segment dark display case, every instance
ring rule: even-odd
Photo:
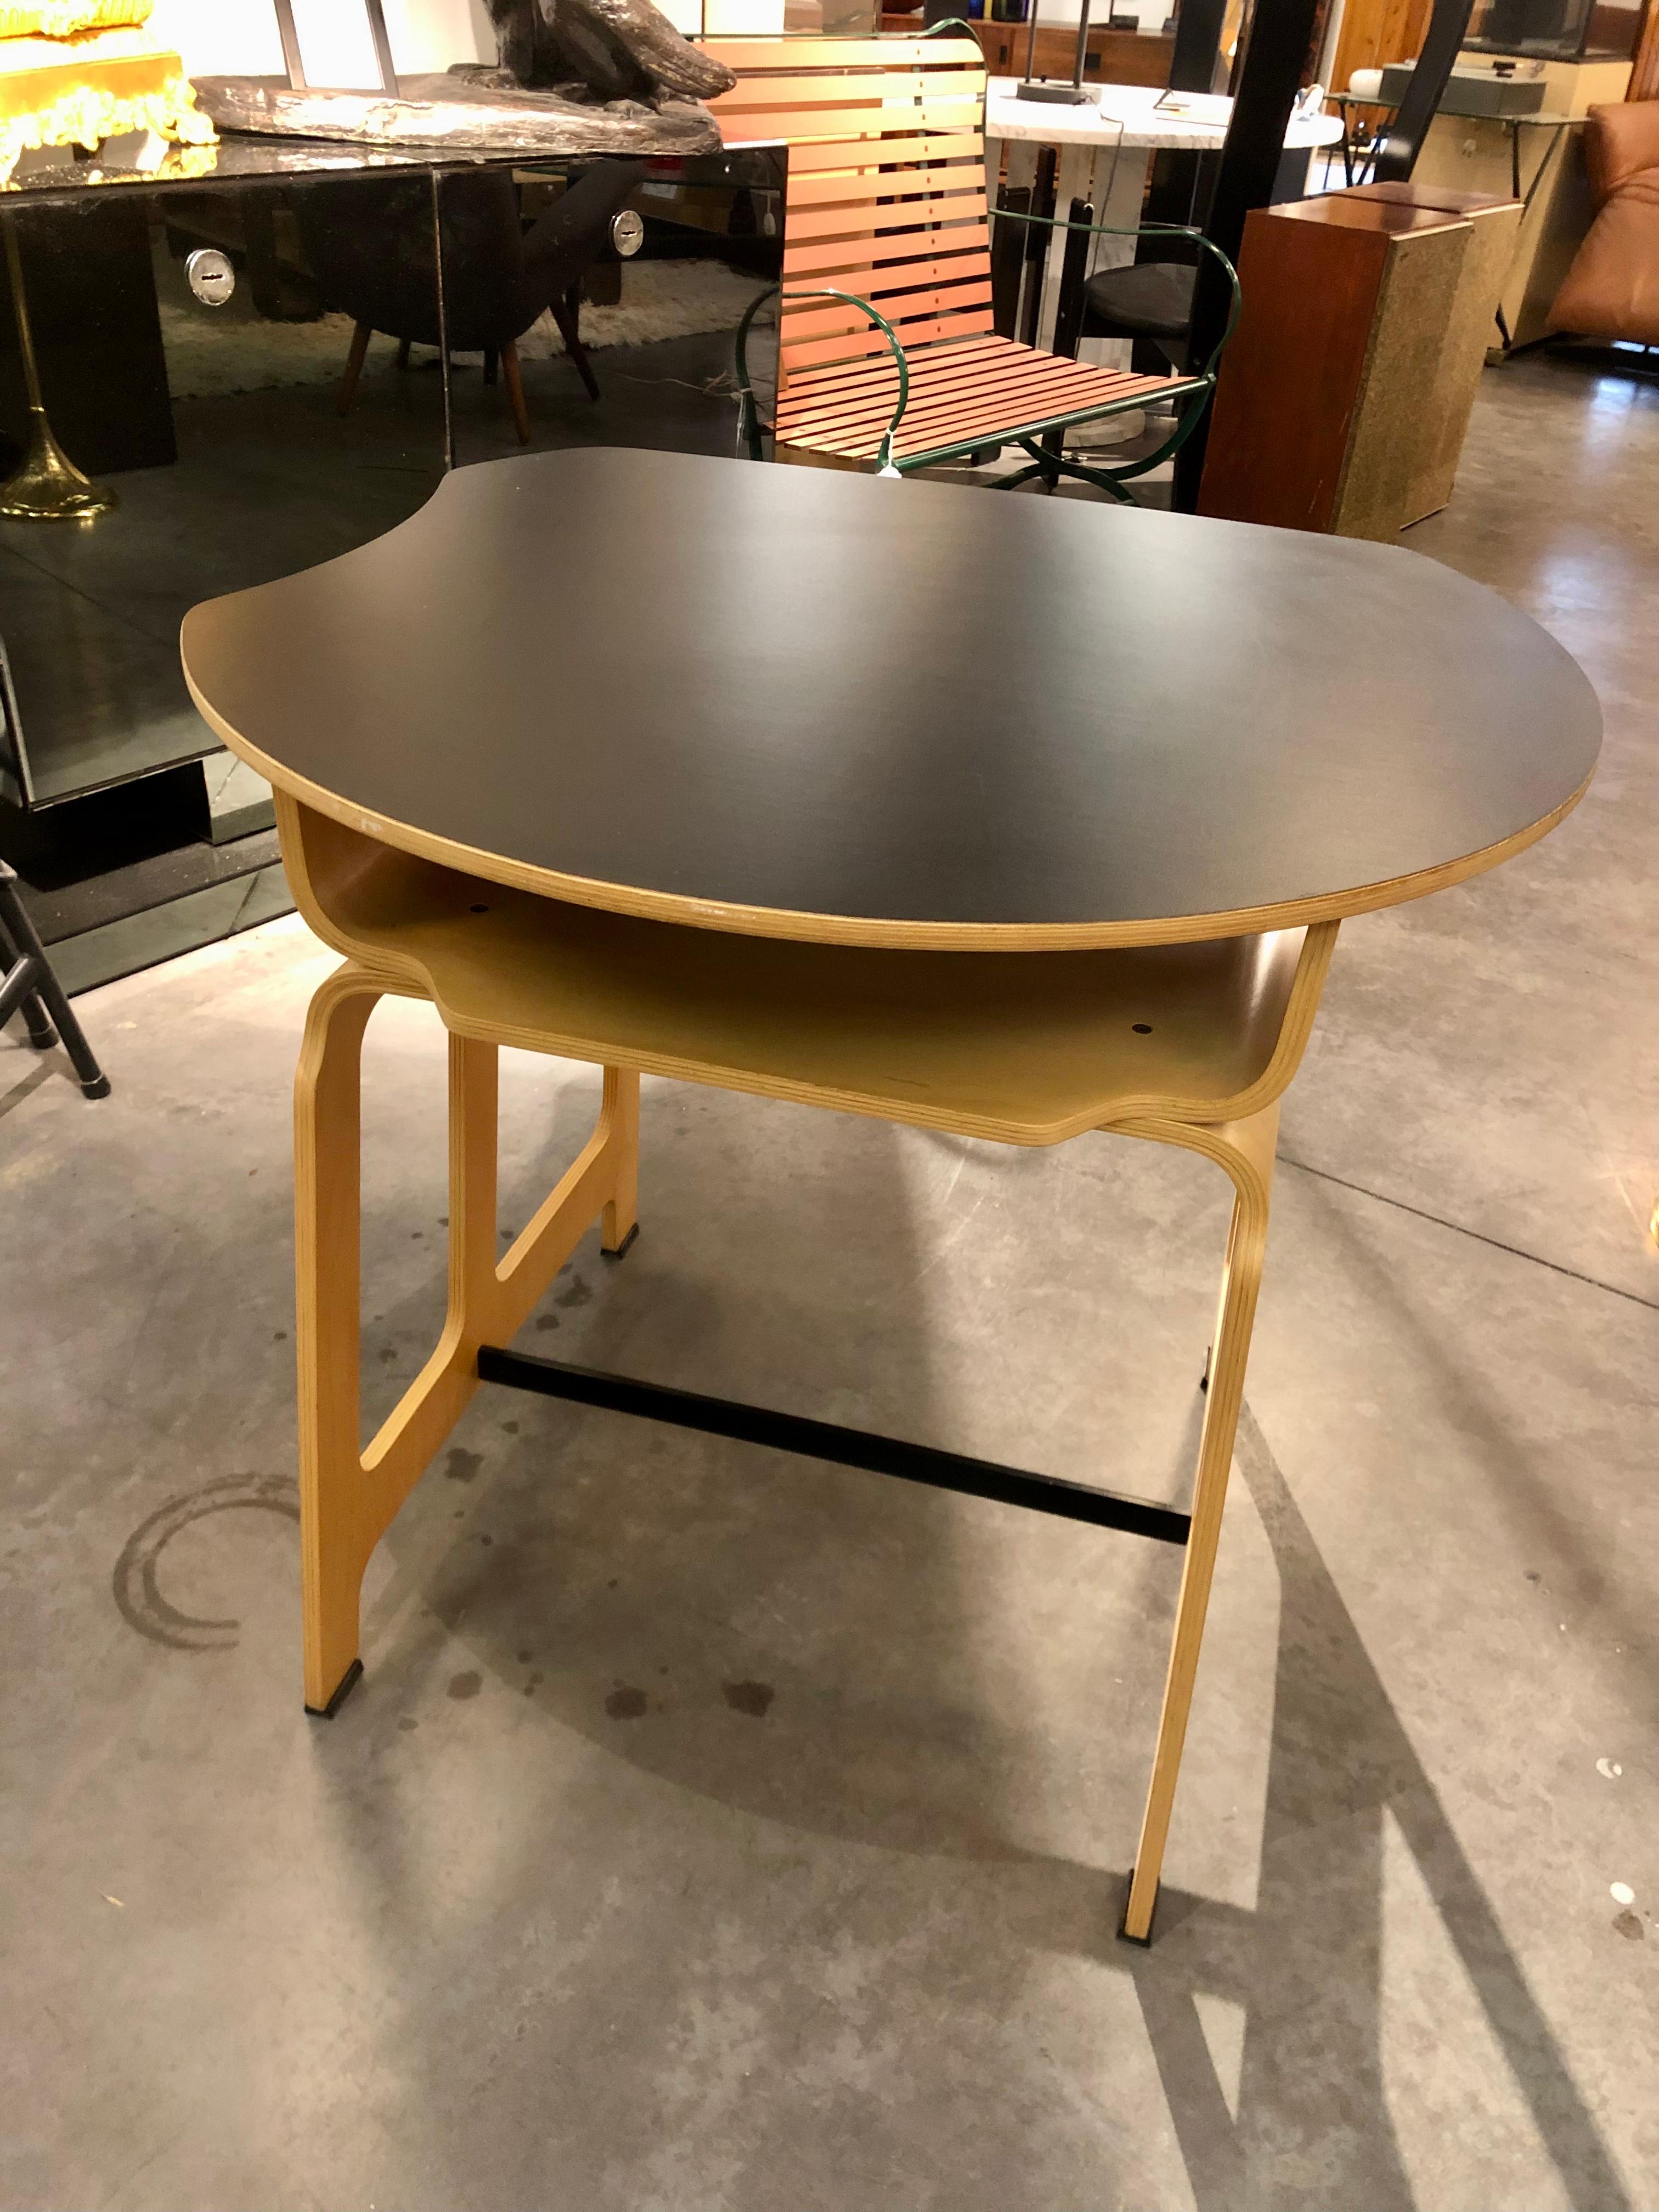
[[[266,787],[221,748],[188,697],[177,655],[179,620],[198,601],[313,566],[382,535],[426,501],[448,468],[571,443],[647,444],[721,453],[733,449],[730,336],[744,308],[780,266],[780,158],[769,151],[636,161],[471,156],[230,136],[216,149],[174,149],[158,171],[138,175],[83,161],[33,161],[0,194],[0,846],[72,990],[248,925],[286,904]],[[66,462],[94,487],[84,519],[48,520],[4,510],[28,501],[44,421]],[[580,202],[588,210],[581,252],[529,266]],[[33,416],[15,307],[20,297],[32,337],[41,414]],[[571,352],[560,315],[594,357]]]
[[[31,418],[16,307],[21,289],[46,421],[60,448],[113,502],[78,521],[0,515],[0,632],[11,678],[0,787],[14,807],[46,808],[194,760],[216,749],[185,693],[176,649],[179,622],[198,599],[307,566],[381,533],[428,497],[447,461],[442,377],[366,375],[349,416],[336,410],[352,324],[325,310],[307,246],[339,226],[356,239],[394,233],[410,278],[437,295],[436,172],[356,150],[231,142],[213,153],[175,153],[153,177],[106,172],[88,162],[35,167],[0,194],[0,222],[10,234],[0,314],[0,477],[10,477],[28,449]]]
[[[1628,60],[1633,55],[1643,16],[1641,0],[1476,0],[1464,43],[1466,49],[1488,54],[1568,62]]]

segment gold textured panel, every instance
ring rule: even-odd
[[[179,53],[159,47],[142,27],[130,27],[90,31],[63,40],[33,36],[0,40],[0,183],[8,179],[25,149],[76,145],[92,149],[107,137],[145,129],[185,145],[211,145],[216,138],[211,124],[198,108]]]
[[[0,40],[40,35],[56,39],[68,38],[80,33],[118,27],[138,26],[149,21],[154,0],[19,0],[14,4],[0,4]]]

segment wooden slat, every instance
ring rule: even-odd
[[[926,262],[908,262],[883,270],[866,270],[863,274],[871,289],[864,289],[860,284],[849,283],[842,288],[852,290],[887,313],[889,297],[920,287],[939,284],[957,284],[970,278],[976,282],[989,283],[988,256],[983,252],[942,256]]]
[[[890,417],[898,393],[896,374],[880,380],[867,379],[869,389],[860,397],[851,392],[830,397],[811,395],[800,400],[792,392],[779,410],[778,421],[796,424],[809,419],[817,431],[854,432],[864,425],[878,426]],[[1006,406],[1017,405],[1026,394],[1049,382],[1015,370],[993,370],[963,375],[958,382],[927,387],[920,392],[912,382],[904,421],[927,419],[988,398]]]
[[[912,425],[908,411],[895,440],[900,457],[909,457],[974,441],[1005,441],[1105,412],[1112,407],[1139,405],[1166,394],[1175,379],[1127,379],[1127,389],[1061,401],[1031,394],[1024,407],[988,402],[962,408],[924,425]],[[824,439],[810,431],[805,437],[784,436],[785,444],[799,443],[851,458],[873,458],[879,448],[881,434]]]
[[[1172,385],[1187,380],[1150,377],[1132,381],[1121,390],[1062,399],[1032,394],[1022,408],[987,403],[983,407],[965,408],[912,430],[908,411],[894,442],[902,457],[921,453],[971,441],[1004,441],[1100,416],[1117,408],[1127,412],[1168,395]],[[860,447],[872,457],[881,444],[878,433],[873,439],[848,443],[842,450],[854,454]]]
[[[915,363],[909,389],[909,409],[920,413],[959,404],[982,393],[995,393],[1008,400],[1026,391],[1063,392],[1073,396],[1114,391],[1126,380],[1139,380],[1138,373],[1127,370],[1085,370],[1069,377],[1048,375],[1026,356],[1024,361],[1006,361],[993,356],[953,368],[949,379],[927,379],[925,356]],[[780,411],[792,418],[804,409],[823,422],[853,423],[863,414],[873,418],[890,410],[896,396],[896,377],[890,365],[878,358],[864,364],[863,391],[855,385],[832,393],[789,393]],[[951,354],[966,353],[967,349],[952,346],[939,349]]]
[[[813,272],[786,283],[786,289],[810,293],[828,287],[849,293],[879,307],[885,314],[887,296],[911,287],[989,278],[988,259],[983,248],[978,253],[969,252],[925,261],[909,261],[876,270],[866,264],[828,272]]]
[[[957,367],[958,356],[963,362],[1006,349],[1012,342],[999,337],[968,340],[959,348],[936,347],[918,356],[914,367],[919,378],[947,374]],[[862,373],[855,368],[830,368],[811,372],[804,380],[810,387],[828,389]]]
[[[937,98],[971,100],[974,88],[965,78],[956,80],[933,73],[915,74],[876,69],[859,74],[814,70],[791,76],[744,76],[735,87],[705,103],[718,118],[752,111],[798,107],[803,110],[878,106]]]
[[[977,287],[988,284],[988,275],[966,260],[959,266],[948,266],[940,279],[909,290],[890,288],[880,297],[871,301],[889,321],[894,323],[934,312],[936,302],[948,291],[951,306],[958,303],[964,291],[974,291],[977,300]],[[784,343],[807,333],[818,318],[830,314],[843,321],[858,311],[830,302],[820,305],[810,298],[783,301],[781,311]],[[836,287],[848,291],[851,287]]]
[[[878,330],[870,329],[862,333],[806,342],[783,358],[785,381],[793,367],[847,360],[878,350],[891,356],[885,337]],[[907,348],[923,344],[935,339],[953,338],[993,329],[990,313],[988,308],[909,328],[902,335]]]
[[[949,166],[915,167],[896,166],[881,173],[862,172],[839,177],[812,176],[799,170],[794,150],[791,155],[787,204],[789,218],[797,218],[802,210],[843,203],[892,202],[912,211],[918,204],[959,192],[987,193],[982,154],[975,141],[973,159]],[[905,220],[915,220],[914,213],[907,211]]]
[[[867,204],[842,210],[809,210],[789,206],[786,222],[785,264],[787,268],[792,247],[804,241],[833,239],[839,235],[883,236],[921,224],[933,225],[985,220],[988,211],[982,188],[944,198],[937,195],[882,205],[872,210]],[[969,171],[944,173],[969,178]]]
[[[1127,387],[1146,380],[1125,371],[1096,384],[1071,385],[1027,377],[970,379],[960,386],[910,399],[902,419],[905,427],[919,433],[988,407],[1006,420],[1022,420],[1030,415],[1111,403]],[[872,393],[869,405],[858,410],[845,404],[790,404],[778,412],[779,427],[794,432],[808,428],[816,439],[856,436],[884,429],[897,401],[896,380],[881,394]]]
[[[910,359],[910,398],[904,422],[925,422],[986,398],[1005,407],[1108,404],[1129,387],[1165,387],[1191,380],[1148,379],[1132,371],[1099,368],[1035,351],[1010,340],[996,338],[938,348]],[[780,425],[795,426],[809,415],[817,432],[854,432],[862,422],[883,428],[897,396],[897,376],[890,358],[878,357],[811,377],[788,391],[777,409]]]
[[[799,392],[803,402],[854,392],[876,385],[883,378],[890,395],[896,391],[896,371],[890,358],[875,362],[848,362],[799,373],[791,383],[788,397],[792,404]],[[957,374],[976,361],[983,367],[986,356],[1010,343],[994,337],[969,337],[957,344],[939,344],[913,356],[908,364],[918,386]]]
[[[882,303],[879,310],[903,342],[903,325],[908,321],[932,317],[955,308],[977,306],[991,299],[988,279],[894,297]],[[864,320],[858,310],[834,305],[818,310],[804,302],[794,307],[785,302],[787,319],[781,342],[787,349],[801,339],[860,328]]]
[[[982,430],[999,429],[1006,437],[1042,421],[1071,418],[1133,401],[1139,404],[1189,386],[1194,380],[1097,369],[1044,356],[1004,339],[991,343],[939,349],[945,381],[934,380],[926,356],[914,362],[911,398],[900,428],[901,449],[927,450]],[[896,401],[897,377],[890,363],[876,357],[836,392],[787,393],[778,407],[778,434],[787,441],[837,450],[876,449]]]
[[[1172,380],[1125,374],[1115,380],[1068,391],[1034,386],[967,394],[921,409],[907,409],[901,422],[897,441],[902,449],[926,450],[978,431],[996,428],[1008,436],[1036,422],[1070,419],[1119,405],[1140,404],[1167,393]],[[779,433],[788,442],[807,442],[834,450],[875,449],[893,413],[891,404],[872,417],[860,422],[827,422],[813,415],[780,418]]]
[[[890,398],[896,392],[896,374],[890,356],[874,360],[850,361],[800,371],[789,385],[786,404],[830,404],[868,392],[874,401],[884,392]],[[945,374],[946,356],[966,362],[976,359],[1000,343],[994,337],[970,337],[955,344],[941,344],[911,356],[908,364],[918,380]]]
[[[975,252],[988,257],[990,234],[986,226],[964,224],[946,228],[931,228],[910,233],[849,238],[837,243],[793,248],[786,242],[782,269],[786,284],[793,279],[807,280],[818,272],[862,267],[866,272],[927,254]]]
[[[723,145],[781,143],[793,147],[848,143],[856,148],[896,133],[923,131],[954,132],[975,129],[981,112],[975,101],[938,100],[904,106],[872,103],[861,108],[827,111],[779,108],[720,118]]]
[[[909,165],[971,157],[982,163],[982,144],[978,134],[905,137],[896,129],[891,134],[837,143],[807,143],[790,149],[791,191],[793,194],[794,173],[816,176],[839,169],[850,176],[871,173],[886,166]]]

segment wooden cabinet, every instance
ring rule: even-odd
[[[1364,188],[1254,211],[1248,219],[1239,267],[1243,307],[1238,330],[1223,362],[1199,504],[1203,514],[1384,540],[1446,503],[1520,210],[1514,201],[1419,191],[1409,186]]]
[[[1085,51],[1085,81],[1166,87],[1174,49],[1174,36],[1114,30],[1097,23],[1091,27]],[[1030,28],[1027,23],[1002,23],[987,20],[972,24],[992,76],[1019,76],[1024,74]],[[1069,80],[1075,64],[1076,32],[1073,25],[1039,26],[1036,35],[1036,74]],[[922,23],[920,12],[914,15],[884,14],[881,25],[884,32],[916,33]]]

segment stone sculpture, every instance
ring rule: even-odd
[[[463,64],[443,74],[404,77],[392,93],[289,88],[267,79],[216,77],[195,81],[199,105],[220,128],[258,133],[349,140],[371,144],[543,155],[618,154],[678,156],[720,152],[719,127],[701,102],[736,82],[729,70],[685,40],[650,0],[488,0],[501,48],[498,64]]]
[[[519,85],[568,90],[573,78],[605,99],[649,99],[654,92],[707,100],[730,88],[736,80],[729,69],[684,39],[651,0],[488,0],[496,32],[501,67]]]

